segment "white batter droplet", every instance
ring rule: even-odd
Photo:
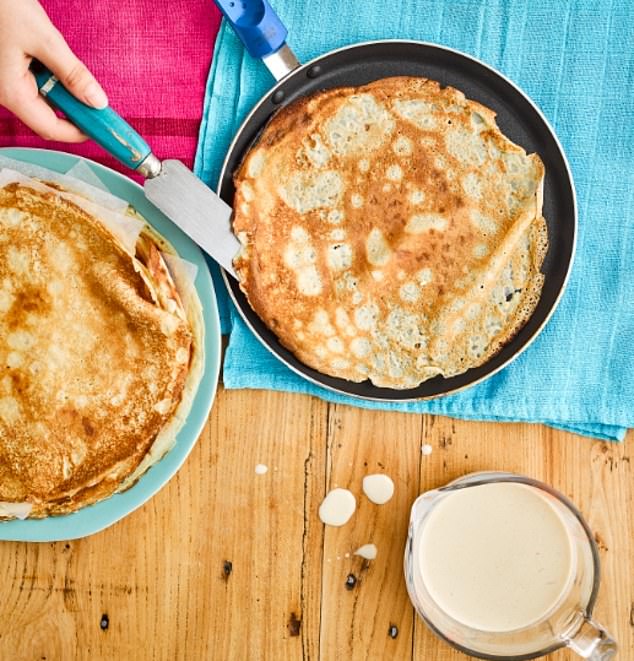
[[[366,544],[357,549],[354,554],[362,557],[367,560],[374,560],[377,555],[377,546],[371,543],[370,544]]]
[[[425,444],[421,446],[421,450],[422,454],[427,456],[431,454],[433,450],[433,447],[429,444],[425,443],[427,444]]]
[[[262,475],[268,472],[268,468],[266,465],[262,464],[257,464],[255,467],[255,471],[257,475]]]
[[[387,503],[392,498],[394,491],[394,484],[389,476],[381,474],[375,474],[364,477],[363,482],[363,490],[368,499],[374,503],[380,505]]]
[[[349,490],[341,488],[335,488],[328,493],[322,502],[319,509],[319,517],[324,524],[339,527],[347,523],[353,514],[356,508],[356,500],[353,494]]]

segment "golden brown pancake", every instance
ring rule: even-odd
[[[104,498],[134,482],[136,469],[142,464],[146,467],[171,445],[185,414],[200,376],[201,354],[200,305],[194,321],[179,295],[159,251],[171,248],[146,225],[138,239],[136,256],[131,256],[100,220],[50,189],[12,182],[0,191],[0,503],[31,503],[33,517],[71,512]],[[160,452],[154,447],[160,439]]]
[[[409,389],[436,375],[452,376],[484,363],[517,333],[535,308],[544,282],[540,269],[547,245],[546,224],[541,214],[544,167],[538,156],[527,154],[499,131],[493,112],[453,89],[423,78],[402,77],[379,80],[359,88],[331,89],[291,104],[272,118],[236,174],[234,229],[243,247],[235,262],[241,286],[254,310],[300,360],[321,372],[353,381],[371,380],[377,386]]]

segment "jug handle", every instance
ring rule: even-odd
[[[588,617],[584,616],[581,625],[574,635],[565,637],[564,641],[567,646],[582,658],[592,661],[607,661],[615,656],[617,649],[617,644],[605,628],[598,624]]]

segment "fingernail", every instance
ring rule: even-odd
[[[85,98],[88,104],[98,109],[104,109],[108,104],[108,100],[106,94],[96,82],[91,82],[84,91]]]

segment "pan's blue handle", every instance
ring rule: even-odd
[[[266,0],[215,0],[215,2],[239,37],[252,57],[260,59],[277,52],[285,43],[288,32],[273,9]]]
[[[112,155],[131,169],[136,170],[152,151],[149,145],[123,118],[110,108],[96,109],[89,106],[80,101],[67,90],[48,69],[35,60],[30,67],[41,94],[46,97],[49,103],[63,112],[70,121]]]

